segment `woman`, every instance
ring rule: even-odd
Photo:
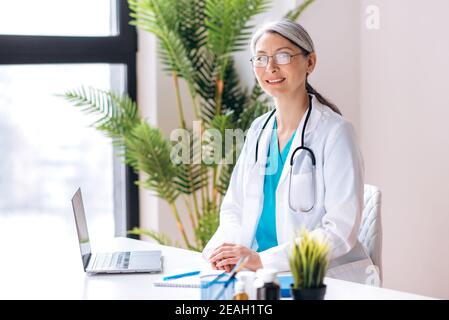
[[[368,268],[372,263],[364,248],[357,240],[363,204],[363,162],[356,140],[352,125],[342,117],[340,111],[311,87],[307,79],[314,69],[316,62],[316,55],[310,35],[299,24],[289,21],[278,21],[265,26],[254,34],[251,43],[253,70],[262,89],[274,99],[275,110],[259,117],[251,125],[244,146],[234,169],[228,190],[221,206],[219,227],[203,251],[203,256],[211,263],[213,268],[229,271],[243,256],[250,256],[246,265],[250,271],[268,267],[283,271],[289,271],[288,257],[289,245],[295,235],[303,225],[314,234],[328,239],[331,246],[330,258],[331,264],[327,276],[365,283]]]

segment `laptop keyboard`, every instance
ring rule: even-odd
[[[95,260],[93,266],[93,270],[105,270],[124,269],[128,269],[130,257],[130,252],[116,252],[114,253],[103,253],[95,255]]]

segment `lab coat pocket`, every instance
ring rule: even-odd
[[[315,191],[314,174],[313,169],[312,171],[299,173],[296,174],[292,172],[290,181],[290,185],[289,200],[290,208],[296,212],[301,211],[307,211],[311,209],[314,205],[315,199]]]

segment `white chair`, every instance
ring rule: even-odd
[[[364,205],[362,217],[362,220],[358,237],[359,241],[367,248],[372,261],[378,268],[380,279],[382,282],[382,237],[381,214],[381,192],[376,186],[365,184],[364,187]]]

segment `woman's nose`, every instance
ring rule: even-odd
[[[273,58],[271,57],[270,57],[267,64],[266,69],[266,71],[271,72],[276,72],[274,71],[278,70],[278,67],[276,63],[275,63]]]

